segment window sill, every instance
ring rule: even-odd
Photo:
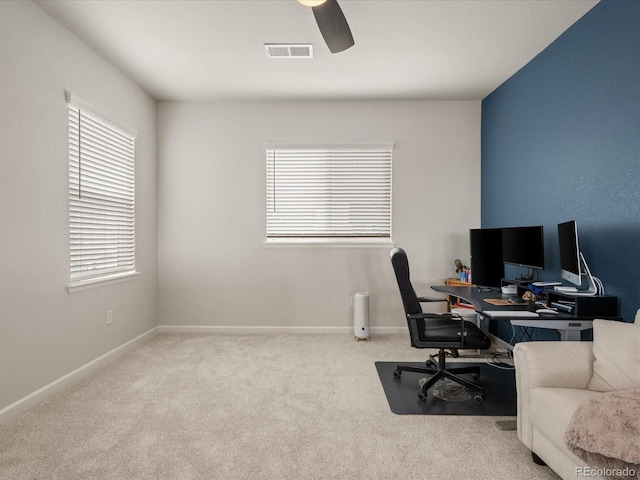
[[[369,239],[355,238],[351,239],[317,238],[281,238],[279,239],[267,239],[264,243],[265,247],[355,247],[378,248],[390,248],[396,245],[391,239]]]
[[[140,272],[135,271],[133,272],[128,272],[101,277],[78,281],[69,283],[66,288],[69,294],[77,293],[83,291],[133,280],[137,279],[140,275]]]

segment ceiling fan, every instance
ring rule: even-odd
[[[298,0],[299,3],[311,7],[321,33],[329,49],[333,53],[337,53],[346,50],[355,44],[349,26],[343,13],[339,5],[336,0]]]

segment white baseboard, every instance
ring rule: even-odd
[[[270,334],[346,334],[353,335],[353,327],[336,326],[332,327],[290,326],[196,326],[162,325],[157,326],[56,380],[0,410],[0,422],[3,422],[17,415],[67,386],[85,377],[102,366],[147,341],[158,333],[180,333],[184,334],[193,333],[222,334],[257,334],[261,335]],[[390,334],[402,334],[407,333],[407,326],[399,327],[371,327],[371,336]],[[514,349],[511,345],[499,338],[489,334],[494,345],[509,350]]]
[[[216,334],[245,334],[249,335],[282,334],[353,334],[353,327],[348,327],[336,326],[332,327],[296,326],[193,326],[171,325],[161,325],[157,327],[159,333],[172,333],[193,334],[197,333]],[[371,336],[378,335],[402,333],[407,332],[407,327],[371,327]]]
[[[156,326],[148,331],[95,359],[24,397],[0,410],[0,422],[3,422],[19,414],[67,386],[85,377],[102,366],[150,339],[158,333]]]
[[[196,334],[231,334],[240,335],[244,334],[248,335],[255,334],[263,335],[268,334],[353,334],[353,327],[340,326],[328,327],[306,326],[214,326],[172,325],[159,325],[157,329],[159,333]],[[376,335],[395,334],[401,334],[408,333],[407,326],[382,326],[376,327],[372,326],[370,329],[372,337]],[[513,346],[501,339],[489,333],[488,334],[493,344],[500,348],[512,350]]]

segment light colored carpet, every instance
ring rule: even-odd
[[[0,425],[0,479],[38,479],[297,479],[558,479],[550,469],[533,464],[528,450],[518,441],[516,432],[499,431],[494,425],[495,417],[394,415],[390,410],[376,372],[374,361],[422,361],[426,353],[410,348],[408,336],[390,335],[374,337],[371,342],[355,342],[349,335],[284,335],[250,336],[161,334],[101,370],[53,396],[18,417]]]

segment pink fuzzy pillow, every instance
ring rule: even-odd
[[[584,401],[575,411],[564,435],[565,443],[570,450],[589,465],[595,468],[604,469],[623,470],[628,467],[630,475],[621,476],[636,479],[640,477],[640,389],[604,393],[600,396]]]

